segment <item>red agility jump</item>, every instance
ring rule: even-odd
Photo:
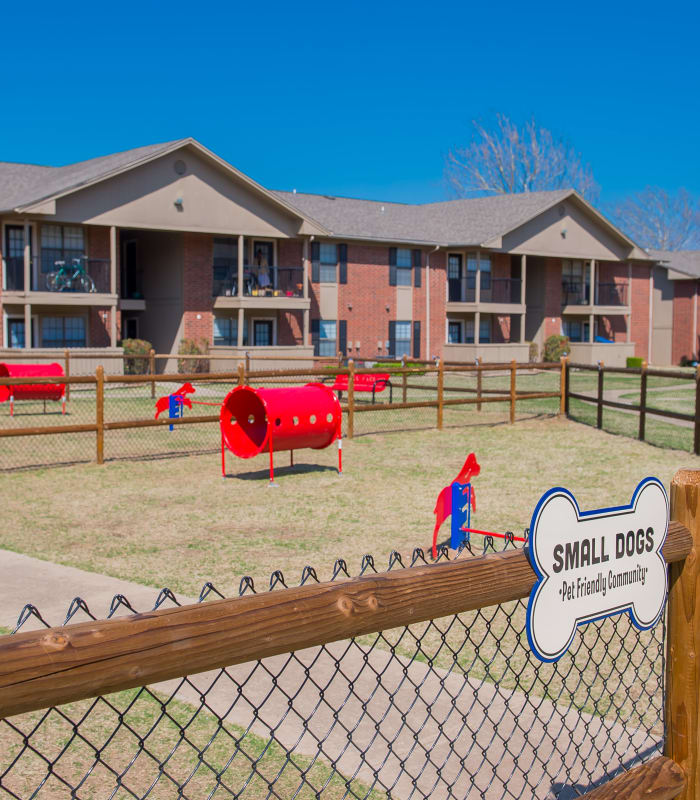
[[[58,383],[52,384],[34,384],[4,385],[0,386],[0,403],[9,401],[10,407],[10,415],[14,415],[14,402],[20,400],[43,400],[62,401],[62,413],[65,414],[65,383]],[[41,364],[16,364],[0,363],[0,377],[4,378],[51,377],[65,377],[63,369],[59,363]]]
[[[221,436],[222,473],[225,478],[225,447],[240,458],[249,458],[268,450],[270,455],[270,483],[274,484],[273,452],[289,450],[293,461],[293,451],[301,448],[324,449],[337,440],[339,453],[339,472],[342,472],[342,414],[340,404],[332,389],[320,383],[310,383],[300,387],[255,389],[247,386],[236,387],[226,397],[221,407],[220,420]]]

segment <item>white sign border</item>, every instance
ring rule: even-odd
[[[649,476],[643,479],[635,488],[631,501],[628,505],[585,511],[581,511],[574,494],[564,487],[555,487],[547,491],[539,500],[531,518],[530,537],[525,547],[528,559],[537,577],[529,596],[526,617],[526,630],[529,647],[541,662],[551,663],[558,661],[569,649],[579,627],[588,623],[628,612],[634,626],[641,631],[650,629],[658,623],[664,611],[668,594],[668,570],[662,551],[668,533],[669,515],[669,502],[666,490],[659,478]],[[532,637],[531,623],[533,608],[539,593],[546,581],[553,577],[537,561],[536,548],[532,547],[539,517],[547,502],[555,496],[565,496],[572,504],[576,512],[577,520],[628,513],[636,508],[637,500],[642,490],[649,484],[656,484],[661,490],[666,501],[666,524],[661,543],[657,551],[657,555],[663,564],[665,577],[664,600],[655,619],[649,625],[642,625],[636,617],[633,603],[612,609],[604,614],[595,614],[575,618],[571,636],[558,654],[552,657],[541,654]]]

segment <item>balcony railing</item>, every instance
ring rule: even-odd
[[[598,283],[596,289],[596,304],[606,306],[627,306],[627,293],[628,287],[627,283],[607,283]]]
[[[30,266],[30,290],[42,292],[81,293],[110,293],[110,259],[95,259],[79,258],[59,260],[49,264],[39,258],[33,257]],[[7,291],[25,291],[24,270],[24,257],[7,257],[5,261],[5,287]]]
[[[627,306],[627,295],[628,287],[627,283],[602,282],[595,285],[595,305],[610,306]],[[562,305],[589,305],[590,301],[589,284],[562,282]]]
[[[494,278],[481,274],[480,302],[491,303],[520,303],[521,296],[521,279],[507,278]],[[448,279],[448,302],[476,303],[476,291],[475,287],[476,281],[474,277],[469,276],[465,279]]]
[[[289,267],[273,266],[271,267],[245,267],[242,293],[244,297],[303,297],[303,267]],[[238,295],[238,275],[236,267],[224,270],[216,269],[214,274],[213,289],[213,296],[230,296],[234,297]]]

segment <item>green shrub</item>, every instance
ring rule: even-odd
[[[145,340],[137,339],[124,339],[121,343],[124,355],[129,356],[145,356],[142,358],[129,358],[124,360],[124,374],[148,374],[149,370],[149,356],[150,352],[153,348],[151,343]]]
[[[543,362],[558,362],[562,356],[568,355],[570,350],[568,337],[561,335],[552,335],[547,338],[544,345],[543,358]]]
[[[627,357],[626,362],[626,368],[642,368],[643,359],[640,357]]]
[[[538,346],[536,342],[529,342],[529,356],[528,358],[529,362],[533,363],[538,361],[539,350]]]
[[[210,371],[210,366],[208,357],[209,353],[209,343],[207,339],[203,338],[199,340],[191,339],[182,339],[179,346],[178,355],[199,356],[203,356],[203,358],[193,359],[195,358],[178,359],[178,371],[180,374],[199,373],[206,373]]]

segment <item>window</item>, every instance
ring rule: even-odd
[[[480,257],[480,263],[479,263],[481,274],[480,279],[482,291],[490,291],[491,287],[491,264],[490,257],[482,254]]]
[[[461,343],[462,337],[462,323],[459,321],[448,321],[448,343]]]
[[[395,357],[399,358],[403,356],[410,357],[411,343],[411,321],[397,321],[395,328]]]
[[[85,252],[83,229],[78,226],[41,225],[41,269],[44,274],[56,270],[55,262],[59,260],[71,264],[72,260],[84,256]]]
[[[214,238],[213,245],[213,296],[225,295],[228,291],[232,295],[237,294],[238,241],[233,238]]]
[[[479,333],[479,337],[480,343],[491,343],[491,317],[480,317]]]
[[[69,317],[43,317],[41,321],[41,338],[43,347],[56,348],[86,347],[86,336],[85,319],[81,317]]]
[[[564,305],[573,304],[584,304],[588,303],[589,291],[589,280],[590,276],[589,265],[580,260],[572,260],[564,259],[562,262],[562,301]]]
[[[320,243],[320,281],[334,283],[337,281],[337,265],[338,261],[337,250],[337,244]]]
[[[238,325],[238,321],[237,317],[229,316],[214,316],[214,346],[237,346]],[[244,328],[243,345],[247,345],[246,329]]]
[[[23,319],[8,319],[8,338],[10,348],[25,348],[25,323]]]
[[[583,322],[579,320],[572,320],[564,319],[562,322],[562,331],[563,335],[567,336],[571,342],[585,342],[589,341],[589,333],[590,329],[589,322]]]
[[[337,327],[336,321],[320,320],[319,325],[319,355],[332,357],[336,355]]]
[[[403,286],[411,286],[412,282],[412,254],[410,249],[406,248],[397,248],[396,264],[397,268],[396,273],[396,285]]]

